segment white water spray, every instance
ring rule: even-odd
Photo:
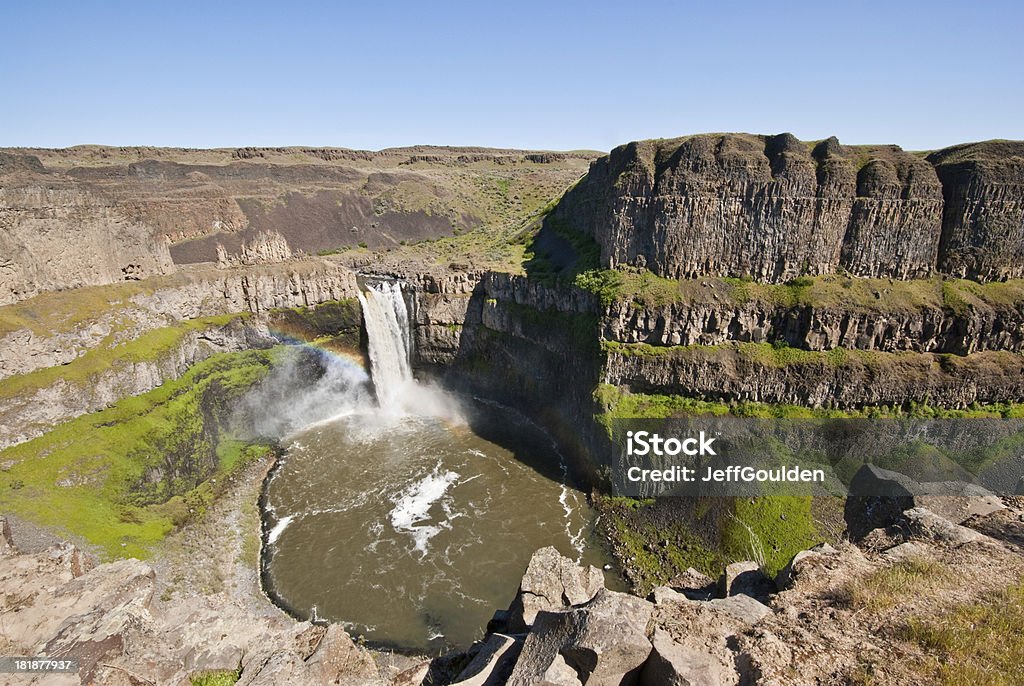
[[[361,304],[368,338],[372,376],[381,409],[393,413],[401,412],[403,393],[414,383],[410,366],[411,348],[410,326],[407,307],[398,282],[388,281],[367,281],[364,292],[361,288],[358,295]]]
[[[418,383],[413,377],[411,369],[412,347],[412,332],[409,313],[399,281],[368,280],[358,294],[366,328],[372,380],[380,408],[384,414],[392,416],[433,416],[462,423],[455,400],[437,388]]]

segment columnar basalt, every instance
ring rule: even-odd
[[[831,273],[841,269],[858,276],[916,278],[940,271],[981,280],[1017,277],[1024,268],[1024,190],[1024,143],[976,144],[943,150],[925,158],[893,146],[841,146],[835,137],[815,144],[801,142],[791,135],[705,134],[676,139],[630,143],[593,162],[588,176],[564,197],[549,221],[596,238],[604,267],[635,265],[671,279],[720,274],[778,283],[801,275]]]
[[[940,268],[948,274],[982,280],[1024,277],[1024,143],[1009,141],[988,142],[955,146],[929,155],[928,160],[934,165],[942,182],[945,201]]]

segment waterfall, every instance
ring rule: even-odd
[[[411,331],[408,311],[399,283],[395,281],[368,281],[358,295],[363,313],[367,333],[372,379],[381,408],[391,413],[403,411],[403,399],[415,387],[410,364],[411,354]]]

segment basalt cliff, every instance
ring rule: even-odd
[[[637,265],[671,279],[715,275],[779,282],[807,274],[828,274],[841,270],[857,276],[915,278],[937,273],[982,280],[1024,277],[1024,144],[999,141],[962,145],[925,155],[906,152],[896,146],[843,146],[834,138],[810,145],[788,135],[707,134],[672,140],[645,141],[624,145],[592,164],[588,177],[568,193],[553,215],[574,230],[592,236],[600,245],[603,266]]]
[[[844,146],[835,139],[804,143],[789,135],[706,134],[623,145],[608,155],[419,147],[373,152],[326,148],[8,150],[0,152],[0,512],[0,573],[13,590],[0,592],[0,619],[18,631],[0,637],[0,652],[77,646],[97,683],[186,683],[211,670],[244,683],[391,683],[398,684],[925,683],[940,668],[926,659],[934,634],[911,636],[898,611],[932,631],[938,606],[970,626],[970,612],[1019,603],[1021,502],[1010,495],[989,511],[954,515],[905,493],[894,509],[828,501],[668,504],[607,497],[611,419],[697,413],[749,416],[1023,417],[1024,402],[1024,142],[990,141],[917,154],[892,146]],[[274,461],[273,449],[249,454],[226,438],[238,399],[265,382],[297,343],[335,351],[356,362],[367,352],[358,299],[359,273],[399,279],[411,317],[414,369],[451,389],[517,407],[549,432],[602,512],[601,528],[633,596],[606,590],[596,569],[584,569],[548,550],[535,555],[513,607],[497,614],[480,645],[432,662],[368,652],[340,629],[293,622],[276,611],[258,589],[259,549],[268,534],[255,511],[260,485]],[[147,554],[161,551],[155,562],[92,563]],[[43,587],[57,593],[52,613],[43,606]],[[50,548],[55,530],[77,546]],[[103,525],[69,526],[85,513]],[[755,538],[764,558],[749,563]]]

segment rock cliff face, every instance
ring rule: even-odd
[[[908,278],[924,276],[940,268],[955,274],[982,279],[1020,276],[1024,257],[1022,218],[1023,143],[981,144],[935,153],[926,160],[893,146],[842,146],[834,137],[811,146],[788,135],[707,134],[665,141],[642,141],[621,146],[592,164],[589,175],[565,196],[549,220],[597,239],[605,266],[638,265],[671,279],[706,275],[745,276],[778,283],[805,274],[831,273],[841,268],[855,275]]]
[[[960,145],[934,153],[927,158],[935,167],[942,182],[945,202],[940,265],[943,271],[953,275],[981,279],[1004,279],[1024,276],[1024,142],[991,141],[983,143]]]
[[[152,282],[126,293],[109,289],[98,289],[94,295],[117,305],[64,330],[40,330],[25,326],[0,331],[0,380],[11,375],[28,373],[41,368],[67,364],[110,337],[117,343],[128,341],[150,330],[174,325],[177,321],[220,315],[242,313],[262,314],[275,309],[313,306],[327,301],[355,299],[357,288],[355,275],[351,270],[321,259],[312,258],[281,265],[221,269],[186,267],[164,281]],[[30,300],[13,308],[31,311],[49,309],[53,304]]]
[[[958,313],[936,304],[887,312],[872,311],[850,307],[798,305],[777,305],[758,301],[736,302],[710,297],[683,303],[644,306],[631,301],[618,301],[609,308],[603,321],[603,339],[625,343],[646,343],[658,346],[687,345],[715,345],[729,341],[782,343],[795,348],[818,351],[839,348],[867,350],[932,352],[962,355],[989,350],[1024,351],[1024,302],[988,307],[970,307]]]
[[[604,382],[636,392],[677,395],[715,401],[745,401],[847,409],[876,405],[901,406],[910,402],[928,402],[940,407],[963,408],[973,403],[1018,402],[1024,395],[1024,357],[1018,354],[1001,352],[978,353],[964,357],[909,353],[846,354],[840,361],[824,355],[812,355],[808,360],[780,363],[732,346],[696,347],[671,349],[656,355],[629,354],[613,351],[608,354],[604,367]]]
[[[475,280],[461,274],[433,275],[414,281],[415,364],[420,370],[439,376],[455,388],[488,397],[514,407],[541,424],[559,442],[559,446],[581,474],[591,479],[596,465],[590,456],[604,454],[603,438],[592,418],[597,409],[592,393],[599,380],[600,354],[597,337],[598,301],[593,295],[577,289],[556,289],[531,281],[524,277],[486,271]]]
[[[292,256],[292,252],[287,240],[280,234],[275,231],[259,232],[252,240],[243,243],[238,254],[228,254],[225,248],[218,244],[217,249],[217,267],[226,268],[233,265],[250,265],[288,261]]]
[[[217,353],[236,352],[274,345],[276,341],[263,326],[250,326],[236,320],[231,325],[189,332],[179,344],[165,354],[151,360],[117,360],[107,369],[90,377],[86,386],[61,378],[25,393],[0,395],[0,450],[37,437],[61,423],[82,415],[103,409],[126,397],[139,395],[155,388],[169,380],[178,378],[194,365]]]
[[[0,151],[0,304],[15,302],[41,292],[134,279],[167,273],[176,265],[220,261],[245,265],[285,260],[293,254],[329,252],[360,246],[379,248],[448,236],[482,226],[506,228],[518,225],[579,178],[594,153],[551,154],[479,149],[422,148],[373,152],[332,149],[297,149],[186,150],[182,149],[82,147],[62,150],[14,149]]]
[[[25,173],[18,169],[13,175],[5,175],[3,166],[0,170],[0,305],[14,302],[45,291],[142,279],[171,272],[174,268],[166,241],[152,235],[149,227],[132,220],[122,207],[75,185],[52,180],[37,172]]]

